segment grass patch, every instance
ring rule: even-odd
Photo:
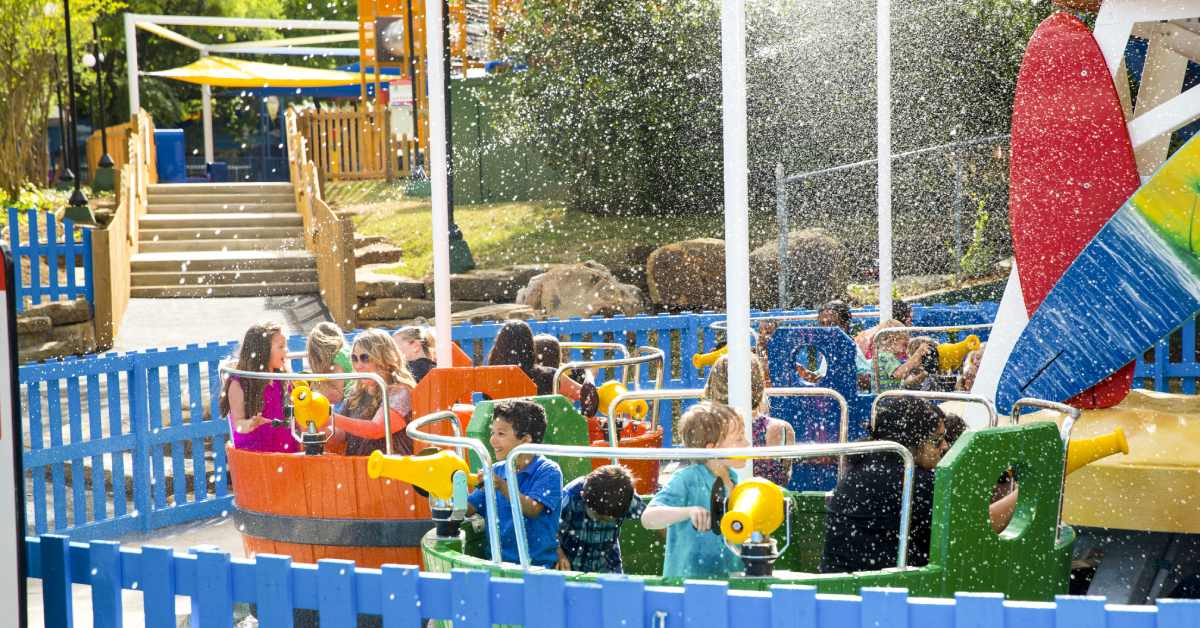
[[[651,250],[666,243],[698,237],[724,238],[723,215],[716,213],[678,216],[611,216],[568,210],[562,204],[551,202],[511,202],[459,206],[455,210],[455,219],[469,244],[479,268],[494,268],[527,263],[571,263],[594,259],[613,270],[642,267]],[[422,278],[432,271],[431,207],[428,199],[405,199],[394,184],[391,188],[354,183],[350,189],[331,191],[330,196],[343,208],[356,207],[360,213],[356,220],[356,231],[363,234],[386,236],[401,247],[405,255],[405,264],[385,271],[413,278]],[[751,215],[751,246],[757,246],[775,238],[774,216]]]

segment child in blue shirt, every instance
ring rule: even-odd
[[[516,460],[518,488],[527,541],[532,565],[553,568],[557,560],[559,517],[562,500],[562,471],[556,463],[541,455],[522,455]],[[543,408],[537,404],[526,400],[506,400],[495,403],[491,427],[490,442],[497,460],[492,469],[497,489],[497,521],[500,535],[502,560],[517,563],[519,558],[506,475],[506,456],[520,444],[542,442],[547,426],[547,419]],[[481,485],[468,496],[468,513],[486,515],[485,491]]]
[[[561,517],[557,568],[561,570],[600,573],[622,573],[623,569],[619,537],[621,524],[627,519],[640,519],[645,507],[641,499],[635,494],[633,478],[628,469],[619,465],[606,465],[593,470],[589,475],[574,480],[563,488],[562,513]]]
[[[723,537],[711,531],[710,499],[713,485],[718,480],[724,483],[728,491],[737,482],[730,469],[744,467],[745,460],[710,459],[683,467],[672,476],[669,482],[651,501],[641,518],[643,525],[650,530],[667,528],[667,542],[663,573],[664,577],[687,578],[725,578],[730,573],[741,569],[740,559],[726,547]],[[729,448],[750,446],[741,418],[731,407],[720,403],[705,401],[692,406],[680,419],[676,431],[687,448]]]

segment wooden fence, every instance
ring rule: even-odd
[[[128,149],[129,135],[136,130],[136,125],[130,122],[106,128],[108,154],[113,162],[113,169],[120,170],[128,161],[129,150]],[[104,153],[100,131],[94,131],[88,138],[86,142],[86,157],[89,176],[94,177],[97,171],[99,161]]]
[[[296,206],[302,217],[306,247],[316,257],[320,294],[334,321],[344,328],[355,328],[357,299],[355,276],[354,228],[352,219],[337,217],[323,200],[317,165],[309,157],[308,140],[301,131],[300,116],[297,109],[290,107],[285,116],[290,179],[293,186]]]
[[[77,232],[73,222],[69,220],[62,221],[61,228],[54,215],[33,209],[8,208],[8,222],[16,282],[16,311],[21,312],[31,305],[37,305],[45,301],[70,300],[83,297],[94,304],[93,239],[90,229],[82,229]],[[81,261],[85,272],[81,282],[77,280],[76,270]],[[25,229],[21,229],[20,216],[25,218]],[[43,264],[46,271],[43,276]]]
[[[526,572],[521,579],[491,577],[486,571],[456,570],[450,573],[421,572],[416,565],[386,565],[381,569],[360,569],[350,560],[321,560],[317,565],[295,564],[286,556],[260,555],[254,559],[232,558],[228,553],[199,547],[185,554],[163,547],[123,548],[111,541],[72,545],[65,537],[49,535],[26,541],[26,576],[42,579],[42,615],[47,628],[68,628],[75,625],[72,588],[76,584],[91,586],[92,626],[123,626],[123,591],[137,591],[142,601],[145,626],[176,626],[176,596],[191,598],[191,625],[200,628],[229,628],[236,603],[253,603],[261,626],[293,626],[295,608],[319,612],[321,627],[354,628],[361,614],[378,616],[384,628],[421,626],[424,620],[452,621],[455,628],[489,628],[495,625],[521,625],[530,628],[645,628],[758,626],[777,628],[909,628],[1136,628],[1193,628],[1200,624],[1200,600],[1159,600],[1155,606],[1109,605],[1100,597],[1058,596],[1054,603],[1010,601],[997,593],[959,593],[950,599],[910,598],[906,590],[864,587],[857,596],[818,594],[813,586],[772,585],[761,591],[739,590],[722,581],[690,581],[681,587],[649,587],[637,579],[607,575],[594,581],[570,579],[557,572]]]
[[[393,134],[390,127],[390,117],[387,109],[368,107],[354,110],[334,110],[296,109],[296,130],[306,141],[306,155],[315,164],[320,182],[388,179],[409,177],[418,148],[415,141],[406,136]]]
[[[138,221],[146,211],[149,186],[157,181],[154,141],[154,124],[149,114],[140,110],[129,125],[133,130],[125,138],[126,149],[119,169],[118,204],[112,220],[105,228],[96,230],[93,238],[92,265],[95,270],[94,322],[98,346],[105,348],[112,346],[130,298],[131,288],[131,257],[137,253],[139,244]]]

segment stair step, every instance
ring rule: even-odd
[[[189,239],[161,239],[156,241],[152,240],[142,239],[139,246],[139,252],[147,253],[168,252],[232,251],[258,250],[263,251],[302,250],[306,247],[302,238],[255,238],[251,236],[241,239],[199,238]]]
[[[303,269],[223,271],[212,271],[134,272],[131,276],[131,286],[136,287],[191,287],[246,284],[313,283],[318,281],[317,270],[312,269]]]
[[[316,268],[316,259],[306,251],[249,251],[221,252],[208,251],[192,252],[160,252],[138,253],[131,260],[131,271],[135,273],[142,272],[220,271],[283,269],[305,269]]]
[[[297,212],[294,202],[290,198],[283,202],[262,202],[255,199],[243,199],[242,201],[193,203],[187,202],[176,202],[156,204],[152,201],[145,215],[178,214],[196,214],[205,213],[228,214],[263,213],[281,214]]]
[[[161,241],[198,240],[209,239],[213,240],[236,239],[275,238],[302,238],[304,234],[301,226],[291,227],[287,226],[275,227],[220,227],[206,226],[195,228],[140,228],[139,233],[140,246],[144,246],[148,243]]]
[[[149,193],[149,202],[152,206],[157,203],[211,203],[233,201],[294,202],[295,198],[293,192],[289,189],[280,192],[272,191],[241,193],[196,193],[192,192],[166,193]]]
[[[156,286],[132,287],[130,291],[131,298],[179,298],[285,296],[301,294],[315,294],[320,292],[319,286],[315,281],[306,283],[242,284],[211,286]]]
[[[176,214],[147,214],[139,220],[139,229],[199,227],[211,227],[218,224],[224,227],[297,227],[302,225],[301,216],[297,213],[281,214],[249,213],[234,213],[210,214],[198,213]]]
[[[252,182],[244,183],[196,183],[154,184],[150,185],[148,190],[151,195],[166,194],[272,194],[292,193],[292,185],[287,182],[274,182],[270,183]]]

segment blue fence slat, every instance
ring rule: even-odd
[[[728,591],[728,584],[724,582],[716,582],[688,581],[684,587],[684,626],[704,626],[714,628],[725,628],[729,626]]]
[[[62,434],[63,430],[60,381],[56,380],[47,381],[47,415],[51,449],[62,447],[63,442]],[[60,462],[51,465],[52,493],[54,504],[54,530],[62,530],[68,528],[69,524],[67,518],[65,476],[64,464]]]
[[[126,479],[124,450],[114,450],[109,453],[113,491],[113,517],[123,517],[127,513],[126,500]],[[123,435],[121,392],[121,371],[115,371],[106,374],[109,423],[109,433],[113,438]]]
[[[67,386],[67,400],[69,424],[70,441],[72,445],[83,442],[83,421],[81,405],[79,381],[77,377],[70,377],[66,380]],[[87,521],[87,513],[83,457],[71,458],[72,489],[74,522],[75,526],[85,525]]]
[[[30,297],[33,304],[41,303],[43,292],[41,281],[41,270],[40,257],[38,253],[39,246],[38,225],[38,212],[27,212],[28,240],[25,250],[31,255],[28,259],[30,266],[30,284],[22,292]]]
[[[195,564],[196,568],[195,589],[192,606],[192,616],[198,628],[228,628],[232,622],[233,608],[231,562],[229,554],[217,551],[197,550]]]
[[[42,450],[44,445],[43,424],[43,419],[41,407],[41,389],[42,383],[37,381],[26,384],[26,407],[29,417],[30,440],[31,446],[30,451],[36,452]],[[47,530],[47,510],[44,468],[36,467],[30,469],[33,481],[34,527],[36,534],[44,534]]]
[[[816,610],[816,588],[810,586],[774,585],[770,588],[771,596],[771,621],[770,628],[816,628],[817,615]]]
[[[93,625],[99,628],[120,628],[123,624],[122,591],[122,575],[119,543],[106,541],[95,541],[90,544],[89,554],[90,564],[90,579],[92,591],[92,613]]]
[[[43,535],[40,541],[40,563],[43,592],[43,609],[45,625],[49,627],[68,627],[73,625],[72,567],[69,555],[70,549],[69,540],[66,536],[52,535]]]
[[[141,547],[141,568],[138,576],[138,585],[143,592],[143,603],[146,625],[151,626],[173,625],[176,621],[175,607],[176,585],[174,550],[170,547],[148,546]]]
[[[958,593],[955,598],[955,628],[1004,628],[1003,594],[987,593]]]
[[[108,519],[107,494],[105,488],[103,454],[99,454],[91,457],[91,476],[93,521],[100,521]],[[85,381],[87,392],[87,403],[89,427],[89,440],[103,439],[103,422],[102,409],[100,403],[100,379],[98,375],[92,374],[86,377]],[[114,490],[119,485],[114,482]]]
[[[150,452],[147,438],[149,434],[148,421],[147,379],[146,369],[139,367],[136,360],[132,367],[128,388],[131,430],[135,438],[135,445],[132,463],[134,502],[134,512],[142,517],[143,527],[149,529],[149,515],[152,510],[151,499]]]
[[[469,570],[455,569],[451,572],[451,618],[456,628],[490,628],[492,624],[491,617],[491,603],[490,578],[485,572]]]
[[[422,610],[419,594],[419,569],[415,566],[383,565],[381,573],[381,603],[383,628],[416,628],[421,626]]]
[[[603,628],[620,628],[642,624],[644,615],[644,583],[639,580],[628,579],[622,577],[612,576],[599,578],[602,614],[601,619]]]
[[[47,238],[44,244],[48,266],[48,287],[46,294],[50,300],[56,300],[60,298],[61,292],[58,278],[60,253],[57,238],[58,224],[54,215],[47,213],[45,217]]]
[[[1056,628],[1079,628],[1101,626],[1105,625],[1105,598],[1096,596],[1081,597],[1060,595],[1056,597],[1056,605],[1054,614]]]
[[[196,425],[203,425],[204,417],[203,400],[201,394],[201,383],[200,366],[198,362],[192,362],[187,365],[189,424]],[[207,498],[207,489],[206,466],[204,461],[205,441],[197,438],[190,441],[193,476],[193,499],[199,501]]]
[[[94,306],[95,302],[95,283],[93,259],[92,253],[93,249],[93,236],[90,229],[83,229],[83,250],[81,254],[83,259],[84,271],[84,284],[83,288],[84,294],[88,302]]]
[[[318,592],[318,607],[321,625],[333,628],[354,628],[357,624],[356,600],[354,582],[354,561],[325,559],[318,562],[317,570]]]
[[[565,589],[565,578],[561,573],[545,572],[526,574],[524,588],[524,618],[523,625],[527,628],[555,628],[566,624]]]
[[[902,589],[864,587],[861,591],[861,626],[887,626],[891,628],[908,628],[907,597],[907,591]]]
[[[184,459],[184,443],[179,440],[173,440],[170,444],[172,467],[174,502],[177,506],[187,502],[187,486]],[[168,393],[167,397],[171,428],[183,427],[182,408],[182,392],[180,368],[176,365],[166,367],[168,383]],[[193,469],[194,473],[200,472],[202,476],[203,466],[198,469]]]
[[[139,366],[138,370],[146,370],[146,398],[148,405],[148,430],[144,437],[152,444],[149,448],[149,458],[150,462],[152,495],[153,499],[152,505],[153,509],[162,509],[167,506],[165,472],[165,448],[157,438],[163,427],[162,414],[162,401],[160,373],[160,367],[155,366],[143,369]]]
[[[293,599],[291,581],[292,564],[290,557],[260,554],[256,557],[255,580],[255,597],[257,608],[257,618],[261,626],[278,626],[282,628],[290,628],[293,624]]]
[[[221,425],[224,429],[219,435],[213,437],[211,445],[214,455],[214,494],[216,498],[223,498],[228,495],[227,472],[227,464],[225,450],[225,441],[228,436],[228,425],[225,419],[220,416],[219,409],[219,402],[221,394],[221,384],[219,374],[219,361],[210,359],[207,363],[207,369],[211,419],[212,423]],[[218,344],[214,343],[208,347],[214,351]]]

